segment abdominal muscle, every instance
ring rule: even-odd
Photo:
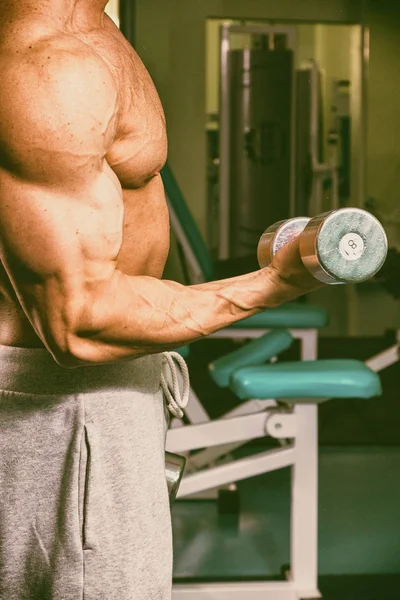
[[[130,276],[148,276],[160,279],[164,269],[169,249],[169,219],[161,177],[158,175],[143,187],[139,189],[123,191],[124,203],[124,228],[123,243],[117,261],[117,269]],[[30,323],[22,308],[4,267],[0,260],[0,345],[27,348],[46,348]]]

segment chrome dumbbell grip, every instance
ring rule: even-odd
[[[165,452],[165,470],[168,489],[170,505],[172,505],[176,498],[179,488],[184,472],[186,464],[186,458],[183,456],[175,454],[169,452]]]

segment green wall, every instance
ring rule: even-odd
[[[368,196],[376,198],[379,215],[385,226],[390,244],[400,250],[400,68],[400,2],[389,0],[369,0],[365,17],[370,30],[368,90],[367,99],[367,135],[366,176]],[[367,327],[373,330],[400,328],[400,302],[396,301],[386,294],[376,289],[371,289],[364,292],[364,301],[359,303],[359,317],[360,327]]]
[[[396,3],[386,0],[382,0],[378,3],[371,2],[367,17],[370,27],[370,53],[368,107],[368,162],[367,179],[369,195],[377,199],[378,208],[387,219],[386,227],[388,228],[392,243],[400,248],[400,108],[400,6],[396,7]],[[398,221],[397,225],[391,221]]]

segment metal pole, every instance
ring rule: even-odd
[[[369,69],[370,47],[370,32],[368,24],[363,23],[361,30],[361,56],[362,66],[361,89],[361,128],[360,151],[361,157],[359,171],[360,171],[359,178],[359,197],[357,203],[359,207],[363,207],[368,196],[367,179],[367,167],[366,163],[368,155],[367,151],[368,137],[368,87]]]
[[[228,58],[230,47],[230,28],[226,25],[221,25],[220,68],[221,79],[220,96],[220,107],[219,158],[219,190],[220,194],[219,203],[219,259],[227,259],[229,256],[230,242],[230,192],[229,185],[230,171],[229,167],[230,151],[230,132],[229,79]]]
[[[125,37],[130,43],[134,47],[135,45],[135,33],[136,11],[136,0],[119,0],[120,29],[122,33]]]
[[[296,67],[295,63],[297,47],[297,42],[296,31],[293,29],[291,34],[288,34],[288,48],[292,49],[293,53],[292,60],[292,84],[291,107],[291,156],[290,160],[291,164],[290,169],[290,201],[289,205],[290,217],[294,217],[298,216],[296,212],[296,158],[297,160],[296,151],[296,118],[297,96],[297,90]]]

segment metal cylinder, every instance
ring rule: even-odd
[[[252,50],[247,49],[229,51],[230,139],[229,170],[230,174],[230,257],[248,256],[252,254],[263,231],[262,223],[270,223],[290,217],[291,165],[291,115],[293,79],[293,53],[289,50]]]
[[[310,220],[300,237],[299,245],[303,263],[314,277],[322,282],[330,284],[353,283],[359,283],[373,277],[383,265],[387,256],[388,242],[383,226],[374,216],[364,210],[356,208],[344,208],[319,215]]]
[[[175,454],[169,452],[165,452],[165,470],[167,482],[170,504],[171,506],[176,498],[179,488],[184,472],[186,464],[186,458],[183,456]]]
[[[294,218],[280,221],[269,227],[260,238],[257,250],[257,254],[258,262],[261,268],[268,266],[271,262],[274,256],[278,250],[301,234],[310,219],[309,217],[296,217]]]

